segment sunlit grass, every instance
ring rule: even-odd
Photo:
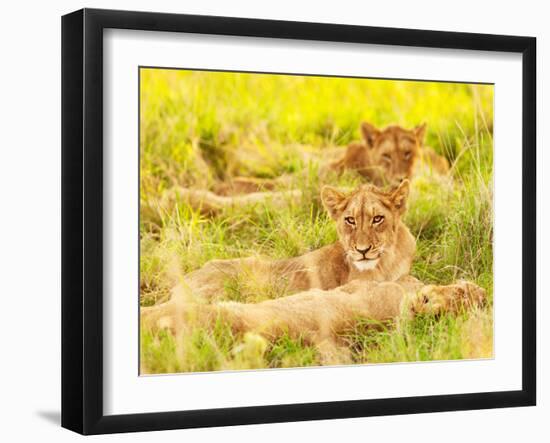
[[[491,357],[492,353],[492,190],[493,156],[492,123],[493,90],[491,86],[437,83],[196,72],[146,69],[141,71],[141,270],[141,302],[144,307],[167,299],[171,286],[168,270],[176,254],[182,275],[200,267],[212,259],[259,255],[276,258],[297,256],[336,241],[335,225],[324,212],[319,198],[319,163],[332,151],[359,137],[359,125],[364,119],[380,126],[396,123],[409,128],[421,122],[428,122],[427,144],[452,161],[451,178],[425,175],[414,179],[406,222],[417,239],[417,254],[412,273],[422,281],[444,284],[460,279],[472,280],[488,290],[490,303],[485,308],[455,316],[420,318],[383,328],[359,328],[344,339],[349,341],[355,363]],[[234,337],[222,324],[213,331],[197,329],[176,338],[165,332],[142,331],[141,370],[149,373],[304,366],[321,364],[315,349],[298,340],[283,339],[264,346],[256,336]],[[181,203],[168,210],[144,210],[174,185],[211,189],[216,182],[232,176],[276,177],[283,174],[293,176],[293,186],[304,191],[301,200],[283,209],[263,204],[225,210],[214,218],[208,218]],[[245,278],[228,283],[223,298],[251,302],[283,296],[281,287],[270,284],[252,288]],[[362,181],[354,174],[348,173],[330,182],[349,189]]]

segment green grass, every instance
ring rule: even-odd
[[[492,259],[493,87],[487,86],[439,83],[215,73],[144,69],[141,73],[141,203],[155,202],[172,185],[211,189],[216,182],[235,175],[272,177],[290,173],[303,193],[302,201],[279,210],[264,204],[227,210],[214,218],[206,218],[183,204],[152,214],[141,212],[141,305],[148,306],[167,299],[172,282],[168,274],[176,255],[182,275],[199,267],[211,259],[262,255],[274,258],[297,256],[337,240],[334,224],[324,212],[319,199],[319,162],[325,151],[359,138],[358,126],[364,119],[380,126],[395,123],[410,127],[422,122],[428,122],[427,144],[450,160],[453,168],[450,181],[429,175],[415,178],[405,221],[417,239],[417,254],[412,273],[424,282],[446,284],[461,278],[473,281],[489,291],[488,306],[454,316],[424,317],[373,328],[361,323],[342,337],[352,351],[354,362],[367,363],[492,357]],[[269,344],[255,335],[235,336],[221,323],[213,331],[196,329],[176,337],[164,332],[142,331],[141,365],[144,372],[153,373],[306,366],[320,364],[316,350],[299,340],[284,338]],[[284,295],[284,283],[256,287],[244,276],[226,284],[224,299],[253,302]],[[350,188],[361,182],[355,174],[348,173],[332,180],[332,184]]]

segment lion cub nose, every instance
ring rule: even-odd
[[[372,245],[371,245],[367,247],[362,247],[356,246],[355,249],[364,256],[365,256],[368,251],[372,248]]]

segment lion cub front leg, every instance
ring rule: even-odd
[[[486,291],[482,288],[473,283],[465,281],[458,281],[457,283],[445,286],[431,285],[424,286],[417,291],[413,297],[411,307],[414,313],[440,314],[446,312],[450,312],[455,313],[468,308],[482,305],[486,300]]]

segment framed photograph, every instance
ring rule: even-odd
[[[62,426],[83,434],[92,434],[535,405],[536,193],[535,38],[217,17],[83,9],[62,17]]]

